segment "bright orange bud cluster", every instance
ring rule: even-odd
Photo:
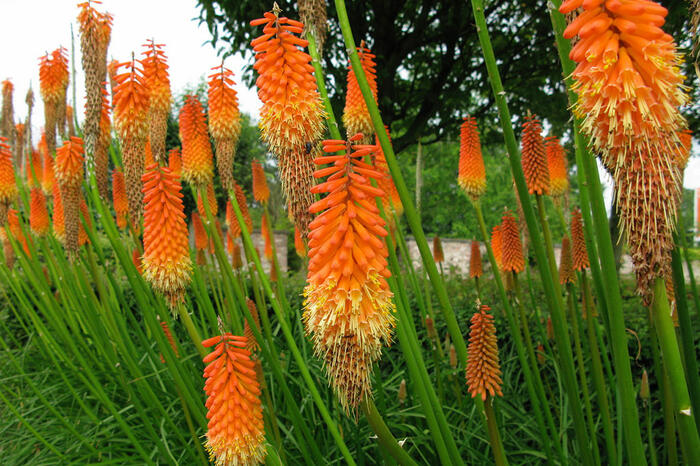
[[[502,384],[496,333],[492,315],[488,313],[490,307],[482,304],[478,311],[472,316],[469,339],[466,374],[467,385],[472,398],[478,395],[485,401],[488,396],[503,396],[501,389]]]
[[[64,145],[57,150],[57,154],[55,162],[55,175],[56,179],[61,186],[79,187],[84,179],[83,168],[84,152],[82,139],[77,137],[72,137],[69,141],[65,141]]]
[[[55,161],[53,157],[48,154],[48,150],[44,151],[42,150],[41,152],[43,156],[43,169],[41,179],[41,185],[42,189],[47,196],[50,196],[56,183],[55,176],[55,171],[54,167]],[[41,149],[41,142],[40,144],[40,151]]]
[[[119,229],[125,229],[127,225],[128,203],[126,195],[126,187],[123,172],[118,168],[113,171],[112,188],[113,205],[116,216],[116,222]]]
[[[170,107],[171,94],[167,58],[162,48],[164,44],[156,44],[152,38],[147,43],[142,45],[147,49],[143,53],[144,57],[142,61],[144,81],[149,95],[149,131],[149,139],[151,143],[151,147],[155,160],[164,164],[166,155],[165,142],[167,127],[167,118]]]
[[[272,261],[273,257],[273,242],[274,240],[271,228],[270,227],[268,217],[267,215],[263,215],[262,219],[261,228],[261,234],[264,240],[264,254],[266,259]]]
[[[170,169],[173,173],[179,177],[181,176],[182,166],[182,162],[180,150],[177,146],[169,151],[168,156],[168,165]]]
[[[549,187],[550,195],[554,197],[559,197],[564,195],[567,191],[569,186],[566,159],[566,153],[558,138],[554,136],[548,136],[545,140],[546,157],[550,183]]]
[[[298,21],[278,16],[278,10],[266,12],[262,18],[251,21],[251,26],[263,26],[263,34],[251,42],[256,60],[254,67],[259,74],[256,84],[259,90],[258,95],[263,104],[260,124],[262,136],[274,153],[281,157],[289,152],[300,154],[305,153],[305,147],[307,143],[315,144],[321,137],[324,125],[324,116],[309,55],[302,50],[309,43],[296,35],[302,33],[304,25]]]
[[[190,278],[191,263],[189,254],[187,225],[184,216],[181,188],[178,177],[165,167],[159,167],[155,164],[149,167],[143,177],[144,208],[143,259],[143,276],[158,291],[163,294],[169,304],[173,306],[182,301],[185,288]]]
[[[269,200],[270,192],[267,182],[265,173],[262,164],[256,160],[252,160],[252,179],[253,197],[256,201],[264,204]]]
[[[40,91],[44,104],[45,126],[48,148],[50,155],[56,150],[56,130],[60,120],[64,114],[65,108],[66,93],[69,80],[69,72],[67,54],[66,48],[60,47],[49,54],[45,54],[40,60],[39,71]]]
[[[44,236],[49,232],[50,222],[48,210],[45,196],[40,188],[34,188],[31,190],[30,201],[30,227],[33,233],[39,236]]]
[[[365,135],[372,135],[374,130],[370,115],[356,77],[351,65],[348,63],[346,102],[342,119],[348,135],[349,134],[363,133]],[[370,87],[376,103],[378,90],[377,85],[375,56],[366,46],[363,40],[357,50],[361,65]]]
[[[522,166],[529,193],[542,195],[549,194],[549,189],[550,183],[546,152],[542,135],[542,128],[539,120],[533,115],[527,115],[523,124],[521,145],[522,157]]]
[[[485,193],[486,187],[486,183],[485,168],[481,148],[480,138],[475,117],[465,117],[460,130],[460,150],[458,174],[458,183],[469,197],[475,200]]]
[[[0,204],[5,204],[9,205],[17,196],[18,192],[15,178],[15,174],[13,162],[13,156],[10,147],[7,143],[8,138],[0,137]],[[0,222],[0,226],[4,224],[4,221]]]
[[[516,220],[510,211],[506,211],[502,218],[502,223],[500,229],[502,237],[502,271],[517,273],[524,271],[524,265],[523,248]]]
[[[352,144],[363,136],[357,135],[349,141],[327,140],[322,144],[327,155],[314,159],[317,166],[330,165],[314,172],[316,178],[327,177],[326,181],[314,187],[312,193],[328,194],[309,208],[312,213],[322,212],[309,224],[309,263],[303,315],[307,333],[312,335],[316,354],[323,359],[332,386],[346,411],[354,410],[366,396],[371,396],[370,367],[380,358],[383,341],[389,344],[394,323],[392,295],[385,278],[390,276],[386,259],[388,252],[382,238],[388,234],[374,199],[385,195],[381,190],[372,186],[371,179],[379,179],[383,175],[362,159],[376,152],[376,146]]]
[[[207,204],[209,211],[214,219],[218,213],[218,205],[215,192],[213,183],[209,183],[206,187]],[[205,206],[203,202],[201,194],[201,190],[198,190],[197,197],[197,209],[201,215],[206,217],[206,213]]]
[[[211,461],[218,466],[241,465],[252,465],[262,463],[266,455],[262,405],[260,399],[261,393],[250,351],[245,349],[248,344],[246,337],[226,334],[202,341],[202,345],[206,347],[215,346],[215,350],[203,359],[206,366],[204,370],[206,401],[208,424],[205,446],[209,453]]]
[[[27,185],[31,188],[37,187],[41,186],[41,178],[43,174],[42,165],[42,157],[40,153],[36,150],[32,150],[28,155],[25,168],[26,170],[26,175]]]
[[[469,272],[470,278],[477,278],[481,277],[483,273],[482,268],[482,264],[481,255],[479,247],[479,242],[476,240],[472,240],[471,245],[470,259],[469,268]]]
[[[209,130],[215,141],[217,162],[217,166],[225,191],[233,189],[233,165],[235,153],[235,146],[239,138],[241,129],[240,114],[238,107],[237,93],[234,88],[233,72],[222,65],[212,68],[216,72],[209,76],[208,88],[209,122]]]
[[[575,279],[573,264],[571,243],[569,237],[565,235],[562,239],[560,256],[559,271],[559,278],[560,284],[574,283]]]
[[[204,113],[202,105],[196,96],[188,95],[179,115],[180,135],[182,146],[182,178],[196,187],[203,187],[213,180],[213,156]]]
[[[590,264],[587,252],[584,234],[581,214],[580,210],[577,209],[572,212],[571,219],[571,230],[573,259],[573,269],[577,271],[582,271],[590,267]]]

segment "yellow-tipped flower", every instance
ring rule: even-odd
[[[352,145],[363,136],[357,135],[350,141],[330,140],[324,141],[324,151],[329,154],[314,160],[319,165],[332,164],[315,172],[317,178],[327,177],[325,182],[312,188],[314,193],[329,193],[311,206],[311,212],[320,213],[309,226],[309,263],[303,315],[307,333],[312,336],[316,354],[323,359],[330,382],[346,411],[355,410],[364,398],[371,395],[371,367],[381,356],[382,342],[389,343],[394,322],[392,295],[385,278],[390,276],[386,259],[388,253],[382,238],[388,234],[375,202],[375,197],[385,195],[382,191],[372,186],[369,179],[379,179],[383,175],[362,159],[376,151],[376,146]]]
[[[48,149],[50,155],[54,153],[56,149],[56,131],[58,122],[62,113],[60,108],[65,108],[66,93],[69,77],[67,52],[64,48],[60,47],[49,54],[45,54],[40,60],[39,72],[40,92],[44,103],[45,125],[46,138]]]
[[[13,156],[10,147],[7,143],[7,138],[0,136],[0,228],[6,224],[7,218],[7,214],[10,204],[16,199],[18,192],[15,177],[15,173],[13,163]]]
[[[143,177],[145,211],[144,209],[143,258],[143,276],[156,290],[162,293],[172,307],[183,301],[185,288],[190,280],[191,263],[189,254],[187,226],[184,217],[181,188],[178,177],[165,167],[159,167],[155,164],[147,168],[147,172]]]
[[[342,118],[347,134],[354,134],[361,133],[365,135],[372,135],[374,130],[371,118],[354,72],[352,66],[348,65],[346,101],[344,111]],[[361,64],[376,103],[377,100],[377,85],[375,56],[366,46],[363,40],[357,50]]]
[[[503,396],[501,389],[502,384],[496,333],[492,315],[487,312],[491,309],[487,306],[481,305],[478,311],[472,316],[471,321],[467,360],[466,377],[468,388],[472,398],[479,396],[485,401],[488,396]]]
[[[143,67],[144,81],[149,94],[149,120],[150,124],[149,138],[154,159],[161,164],[166,162],[166,154],[165,141],[167,129],[167,117],[170,110],[171,98],[170,81],[168,71],[167,58],[162,48],[164,44],[156,44],[152,38],[147,43],[142,45],[147,49],[142,53],[145,57],[142,61]]]
[[[235,147],[240,136],[241,126],[237,94],[234,88],[233,72],[222,65],[212,68],[216,72],[209,76],[208,88],[209,122],[209,130],[215,142],[217,163],[217,168],[226,192],[233,189],[233,165],[235,153]]]
[[[486,187],[486,182],[485,169],[476,119],[473,117],[465,117],[460,132],[460,151],[458,177],[458,183],[470,198],[476,200],[485,193]]]
[[[550,183],[550,195],[556,198],[563,196],[567,191],[569,186],[567,170],[566,153],[558,138],[554,136],[550,136],[545,139],[545,147]]]
[[[575,283],[575,278],[572,255],[571,244],[568,236],[564,236],[562,240],[559,267],[559,278],[560,284]]]
[[[55,174],[61,193],[65,226],[65,246],[70,258],[74,258],[79,246],[80,212],[81,186],[84,177],[83,168],[84,152],[82,139],[73,137],[57,150],[55,165]]]
[[[517,273],[524,271],[524,264],[523,249],[518,227],[515,219],[510,211],[506,211],[503,216],[500,230],[502,238],[502,271]]]
[[[469,272],[470,278],[477,278],[481,277],[483,273],[482,268],[482,264],[481,255],[479,247],[479,242],[476,240],[472,240],[471,245]]]
[[[250,351],[245,349],[248,343],[246,337],[227,334],[202,341],[202,345],[206,347],[215,346],[215,350],[203,359],[206,366],[204,370],[206,401],[208,424],[205,446],[213,463],[218,466],[241,465],[253,465],[262,463],[266,455],[264,426],[259,384]]]
[[[182,145],[182,176],[185,181],[195,186],[195,188],[204,187],[213,180],[213,157],[203,108],[196,96],[188,95],[179,115],[180,133]]]

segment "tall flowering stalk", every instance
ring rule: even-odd
[[[156,290],[162,294],[172,308],[183,301],[185,288],[190,280],[191,261],[189,254],[187,226],[185,220],[181,189],[179,178],[171,172],[169,168],[152,164],[143,176],[144,207],[143,260],[143,276]]]
[[[203,108],[196,96],[188,95],[179,115],[180,135],[182,146],[181,158],[182,162],[182,178],[197,189],[206,187],[213,179],[213,157]]]
[[[233,72],[222,65],[211,69],[216,71],[209,76],[208,88],[209,122],[209,130],[215,142],[217,169],[221,178],[223,187],[227,192],[233,189],[233,165],[235,153],[235,147],[240,136],[241,126],[237,94],[234,88]]]
[[[317,150],[317,144],[321,137],[324,125],[324,112],[313,73],[314,69],[309,63],[312,58],[302,50],[309,43],[295,35],[303,32],[303,23],[279,15],[280,10],[277,6],[273,11],[265,13],[264,17],[251,21],[252,26],[264,25],[263,35],[250,42],[256,54],[255,68],[259,74],[257,81],[258,95],[263,104],[260,125],[263,139],[278,158],[283,189],[291,207],[290,216],[305,235],[311,218],[307,208],[314,202],[310,190],[313,184],[313,166],[312,159]]]
[[[303,315],[307,333],[311,335],[316,354],[323,358],[330,381],[345,411],[355,410],[364,398],[371,395],[370,369],[381,355],[382,342],[389,344],[394,323],[392,295],[385,278],[390,276],[386,259],[388,252],[381,239],[387,235],[384,220],[380,217],[374,198],[384,196],[383,192],[371,185],[370,180],[380,178],[381,174],[362,160],[366,156],[371,156],[376,150],[375,146],[352,144],[363,137],[357,134],[350,141],[326,140],[323,144],[324,151],[329,154],[342,151],[341,155],[326,155],[315,159],[316,165],[332,164],[325,168],[319,168],[313,175],[317,178],[327,177],[326,181],[313,188],[314,193],[329,193],[326,197],[314,203],[309,210],[313,213],[321,212],[309,226],[309,263]]]
[[[354,134],[361,133],[368,137],[361,142],[370,143],[374,130],[367,106],[362,95],[355,75],[350,64],[348,64],[346,97],[345,106],[342,118],[347,134]],[[372,92],[375,103],[377,100],[377,87],[375,55],[366,46],[363,40],[357,50],[363,70],[366,76]]]
[[[311,32],[314,36],[319,57],[323,55],[323,49],[328,29],[327,9],[325,0],[299,0],[297,3],[301,21],[305,24],[304,32]]]
[[[148,122],[149,96],[140,63],[133,59],[129,62],[120,64],[116,71],[123,66],[127,67],[126,71],[115,76],[116,85],[113,95],[113,106],[115,127],[121,140],[123,155],[123,163],[129,209],[129,220],[134,228],[138,228],[143,210],[142,177],[144,173],[144,148],[148,134]]]
[[[578,208],[571,213],[571,227],[572,249],[572,268],[577,271],[582,271],[590,268],[590,264],[585,242],[581,212]]]
[[[23,162],[25,149],[27,138],[26,125],[23,123],[17,123],[15,126],[15,133],[16,143],[14,146],[15,153],[14,155],[15,159],[15,164],[19,167],[21,167]]]
[[[685,129],[686,123],[678,108],[688,102],[680,66],[682,59],[671,36],[662,30],[667,10],[656,2],[648,1],[634,3],[608,2],[597,6],[578,0],[569,0],[561,4],[560,12],[567,13],[583,6],[583,12],[563,31],[564,38],[580,37],[569,56],[577,65],[573,75],[573,89],[579,97],[573,109],[575,115],[582,120],[581,130],[589,136],[591,145],[615,181],[622,229],[626,234],[637,278],[637,288],[646,303],[650,304],[653,281],[657,278],[669,279],[675,214],[679,197],[681,173],[673,158],[680,144],[678,131]]]
[[[42,159],[42,155],[37,150],[32,150],[26,162],[26,175],[25,179],[29,188],[33,188],[41,186],[41,179],[43,174]]]
[[[245,221],[246,227],[249,232],[252,231],[253,225],[248,209],[247,200],[244,192],[241,186],[234,182],[234,191],[236,198],[238,204]],[[239,237],[241,234],[241,229],[235,216],[230,199],[227,203],[226,216],[226,222],[230,233],[234,239]]]
[[[9,209],[12,203],[17,197],[18,193],[13,162],[13,157],[10,146],[7,144],[8,139],[0,136],[0,228],[4,227],[7,222],[7,217]]]
[[[161,164],[166,163],[166,150],[165,143],[167,128],[167,118],[171,104],[171,96],[170,81],[168,72],[167,57],[162,49],[164,44],[156,44],[152,38],[142,45],[147,49],[141,54],[145,56],[142,60],[144,80],[149,96],[149,108],[148,112],[149,126],[149,139],[154,160]]]
[[[75,137],[64,143],[57,151],[55,170],[56,180],[60,188],[65,226],[65,248],[70,258],[75,259],[79,245],[80,214],[81,186],[84,176],[83,167],[84,155],[83,140]]]
[[[49,53],[40,58],[39,73],[40,91],[44,104],[45,126],[46,138],[49,154],[52,156],[56,149],[56,131],[61,113],[62,104],[65,108],[66,93],[69,79],[68,61],[65,49],[61,47]]]
[[[205,446],[209,453],[211,461],[217,466],[240,465],[252,465],[262,463],[266,455],[262,405],[260,399],[261,392],[255,370],[255,363],[246,347],[249,343],[246,337],[226,334],[202,341],[202,345],[207,348],[215,346],[214,351],[202,359],[206,365],[203,375],[206,379],[204,390],[207,396],[206,404],[208,423]]]
[[[489,396],[503,396],[501,388],[502,382],[497,343],[496,331],[493,321],[493,316],[489,313],[490,307],[482,304],[471,319],[466,376],[467,384],[472,397],[480,396],[484,401]]]
[[[460,148],[459,157],[458,180],[459,185],[472,200],[476,201],[485,193],[486,187],[486,183],[485,170],[478,129],[475,117],[465,117],[460,130]]]

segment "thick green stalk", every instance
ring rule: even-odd
[[[385,130],[383,122],[358,56],[347,13],[344,0],[334,0],[347,52],[355,75],[369,112],[378,139],[404,208],[404,214],[413,234],[422,258],[423,263],[432,282],[449,332],[456,349],[461,366],[466,368],[467,352],[466,344],[448,297],[446,289],[435,264],[418,215],[400,171],[393,149]]]
[[[599,347],[594,326],[596,325],[592,298],[588,281],[586,271],[582,270],[580,277],[583,298],[582,300],[586,316],[587,335],[589,344],[589,350],[591,354],[591,361],[593,381],[595,387],[597,400],[604,432],[609,464],[617,464],[617,451],[615,443],[614,431],[611,418],[606,386],[605,379],[603,372]]]
[[[627,345],[627,337],[623,313],[621,296],[615,263],[612,239],[610,235],[600,180],[594,158],[586,151],[582,151],[583,169],[592,202],[593,222],[602,268],[607,314],[609,333],[612,345],[623,421],[625,427],[624,434],[630,463],[642,466],[647,464],[643,449],[634,389]],[[553,8],[550,12],[554,29],[567,87],[571,89],[572,80],[571,76],[575,65],[568,57],[570,43],[563,39],[562,33],[566,25],[565,17]],[[552,4],[556,9],[562,3],[558,0],[552,0]],[[576,96],[570,94],[570,100],[572,104],[576,101]],[[579,122],[576,120],[575,131],[579,130]],[[578,137],[577,145],[582,141]]]
[[[694,413],[700,413],[700,372],[697,361],[693,328],[688,309],[688,305],[686,299],[685,283],[679,248],[674,248],[672,252],[672,271],[676,302],[676,309],[678,317],[679,331],[681,338],[681,345],[684,358],[683,361],[692,407]],[[697,429],[700,433],[700,416],[696,415],[695,420]]]
[[[522,168],[520,154],[513,129],[505,91],[502,84],[491,42],[484,14],[483,2],[479,0],[471,0],[478,35],[495,101],[498,108],[500,121],[503,131],[511,170],[526,221],[546,297],[549,307],[560,357],[560,368],[568,400],[583,464],[588,465],[593,464],[593,459],[589,446],[589,441],[582,408],[578,396],[578,388],[570,340],[565,323],[564,306],[558,282],[554,279],[545,247],[538,229],[535,213],[530,200]]]
[[[379,444],[389,452],[396,461],[401,465],[418,465],[398,443],[387,427],[373,402],[370,398],[366,398],[364,402],[362,402],[361,407],[366,417],[368,422],[377,436]]]
[[[649,453],[651,464],[651,466],[658,466],[658,461],[656,447],[654,441],[652,425],[651,418],[651,402],[645,402],[646,408],[646,417],[647,440],[649,447]]]
[[[305,36],[308,43],[309,54],[311,58],[318,90],[326,112],[326,121],[330,132],[331,138],[338,140],[342,140],[338,124],[333,111],[328,95],[323,72],[313,33],[309,29]]]
[[[678,431],[686,456],[684,460],[689,464],[700,465],[700,439],[694,418],[696,414],[692,411],[688,389],[675,332],[671,318],[671,312],[666,293],[664,279],[657,278],[654,284],[654,292],[652,306],[652,312],[661,348],[664,363],[669,378],[674,410],[678,425]]]
[[[494,457],[494,462],[496,466],[506,466],[508,463],[503,447],[495,417],[494,406],[493,408],[494,399],[489,396],[484,403],[484,414],[487,420],[489,439]]]
[[[176,310],[192,341],[201,357],[205,357],[209,352],[203,347],[202,342],[203,341],[191,317],[184,304],[181,303],[176,306]]]

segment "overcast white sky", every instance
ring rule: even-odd
[[[139,56],[146,39],[153,38],[159,43],[164,43],[169,64],[172,90],[176,94],[189,84],[194,84],[209,73],[210,68],[220,63],[215,50],[208,42],[210,35],[205,25],[198,25],[199,12],[195,0],[105,0],[96,8],[113,13],[114,21],[109,57],[122,61],[129,60],[132,50]],[[84,101],[84,76],[81,68],[78,30],[76,19],[78,13],[77,0],[0,0],[0,17],[4,19],[0,31],[0,80],[8,78],[15,84],[14,105],[16,119],[26,115],[25,96],[30,83],[35,91],[34,132],[36,136],[43,120],[43,111],[38,90],[38,58],[62,45],[70,50],[70,25],[73,24],[76,40],[76,55],[78,111],[82,112]],[[226,66],[234,72],[241,111],[258,118],[260,103],[254,90],[247,89],[240,81],[243,59],[238,56],[226,59]],[[691,159],[685,174],[684,184],[686,188],[700,188],[700,157],[695,156]],[[694,143],[693,154],[700,152],[700,147]],[[251,18],[260,16],[262,12],[251,12]]]

